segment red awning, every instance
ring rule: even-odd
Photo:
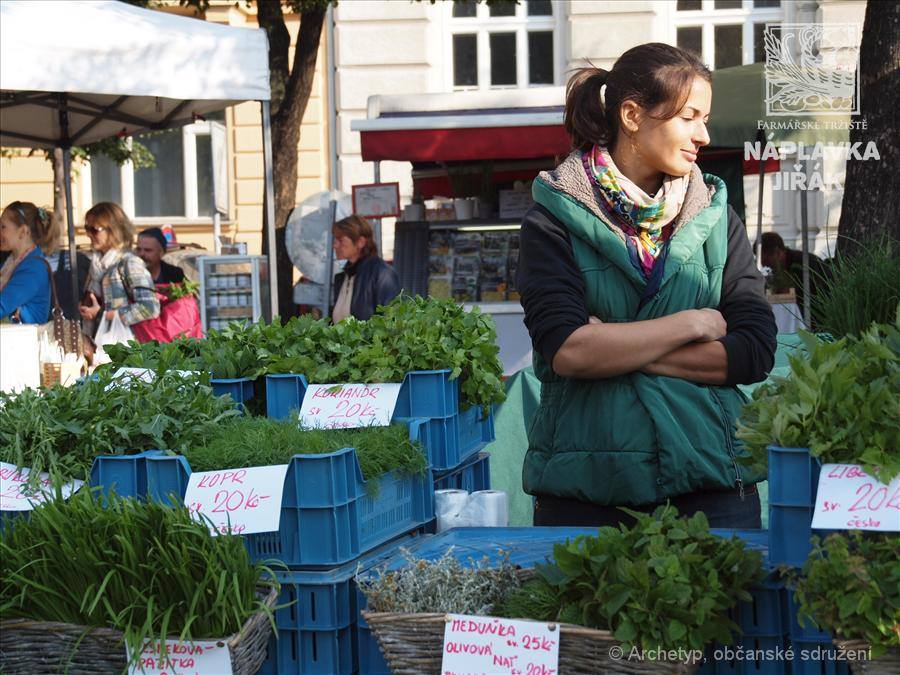
[[[399,161],[464,161],[541,158],[567,155],[570,150],[570,141],[562,125],[540,125],[536,126],[406,129],[361,131],[362,160],[367,161],[394,160]]]

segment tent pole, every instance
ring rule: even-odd
[[[761,158],[763,157],[762,149],[765,142],[765,135],[762,130],[758,130],[756,140],[760,145],[759,175],[758,194],[758,204],[756,236],[754,246],[754,250],[756,254],[756,260],[757,268],[761,270],[762,264],[762,248],[761,244],[762,228],[762,218],[763,198],[765,171],[765,160]]]
[[[271,320],[279,314],[278,283],[278,272],[275,233],[275,212],[273,151],[271,129],[270,101],[261,100],[262,113],[264,168],[265,198],[265,216],[268,248],[270,294]]]
[[[69,248],[69,256],[73,299],[77,303],[81,301],[78,283],[77,254],[76,248],[71,179],[71,158],[69,134],[69,124],[67,102],[67,96],[64,92],[59,97],[59,121],[61,129],[63,158],[66,211]],[[75,318],[80,322],[80,317]]]
[[[334,266],[333,243],[333,230],[336,219],[336,215],[337,201],[332,197],[329,207],[330,221],[330,226],[327,231],[326,262],[326,270],[324,286],[324,294],[325,298],[322,308],[322,317],[326,319],[330,318],[330,306],[332,299],[333,289]]]
[[[808,215],[807,192],[804,188],[800,193],[801,219],[802,257],[802,277],[803,299],[802,315],[806,330],[811,330],[811,308],[809,266]],[[805,174],[807,168],[805,160],[802,160],[804,172]]]

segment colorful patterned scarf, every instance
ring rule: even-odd
[[[603,199],[601,206],[609,213],[625,234],[626,244],[632,264],[648,279],[656,260],[673,231],[674,221],[680,211],[684,201],[690,174],[682,177],[666,176],[660,189],[655,196],[651,197],[618,170],[606,148],[595,144],[593,149],[582,154],[582,161],[588,177],[597,188]]]

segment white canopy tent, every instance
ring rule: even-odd
[[[43,148],[79,146],[115,135],[126,135],[184,125],[207,113],[247,100],[260,100],[262,110],[270,295],[274,317],[278,307],[274,227],[274,195],[267,37],[263,30],[232,27],[136,7],[114,0],[72,0],[52,4],[22,0],[0,1],[0,145]],[[66,180],[68,234],[73,280],[76,273],[71,187]],[[70,154],[65,151],[66,175],[70,176]]]

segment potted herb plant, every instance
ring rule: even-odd
[[[854,673],[881,675],[900,673],[900,534],[853,531],[845,534],[831,534],[823,541],[818,540],[803,569],[802,574],[796,582],[796,596],[799,603],[799,614],[835,636],[835,642],[849,662]]]

